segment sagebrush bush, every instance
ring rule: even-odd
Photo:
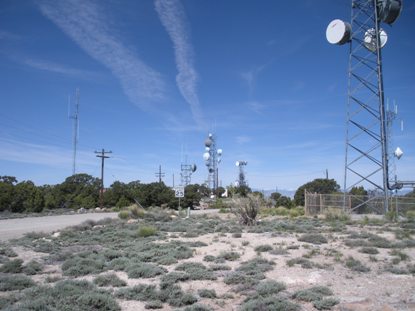
[[[31,278],[24,275],[0,275],[0,291],[7,291],[22,290],[36,285],[34,282]]]
[[[315,244],[323,244],[328,243],[327,239],[321,234],[317,233],[311,233],[309,234],[305,234],[299,237],[298,240],[299,241]]]
[[[129,266],[125,269],[127,273],[129,278],[152,278],[166,273],[168,271],[164,268],[153,264],[147,263],[136,263]]]
[[[241,224],[246,225],[250,225],[248,226],[254,225],[258,222],[256,220],[261,204],[261,199],[257,196],[248,193],[248,196],[243,198],[233,198],[229,203],[231,211],[238,217]]]
[[[303,301],[310,302],[318,301],[322,299],[326,296],[330,296],[334,294],[333,293],[330,288],[329,288],[325,286],[315,286],[310,288],[297,291],[292,295],[293,298],[299,300]]]
[[[153,236],[157,234],[157,228],[156,228],[152,226],[143,226],[139,228],[138,232],[138,236],[141,237],[146,237]]]
[[[34,260],[32,260],[26,264],[23,268],[23,273],[27,274],[28,275],[34,275],[39,273],[43,271],[43,265],[38,262]]]
[[[100,275],[95,278],[93,282],[98,286],[105,286],[122,287],[127,285],[127,283],[119,278],[115,273],[109,273],[111,274]]]
[[[172,271],[174,272],[171,272],[162,276],[160,280],[160,288],[164,289],[177,283],[183,281],[188,281],[186,280],[190,279],[190,275],[188,273],[180,272]]]
[[[373,255],[375,254],[379,254],[379,252],[377,248],[371,247],[361,247],[363,248],[359,249],[359,252]]]
[[[206,268],[207,267],[202,264],[197,262],[188,262],[180,264],[174,269],[178,271],[183,271],[189,274],[191,280],[216,280],[217,278],[215,274],[211,271]]]
[[[103,259],[99,256],[95,254],[91,254],[85,258],[78,256],[65,260],[61,267],[64,275],[76,277],[91,274],[95,274],[99,273],[103,271],[105,267],[105,263]]]
[[[250,299],[243,303],[240,308],[241,311],[252,311],[265,310],[269,311],[273,310],[296,311],[300,310],[300,306],[289,301],[289,300],[278,297],[271,296],[264,298],[262,297],[254,299]]]
[[[149,285],[142,284],[127,288],[123,288],[119,290],[114,294],[118,298],[130,300],[145,301],[151,301],[158,300],[159,298],[159,294],[157,290],[155,285]]]
[[[228,251],[224,252],[221,252],[217,258],[217,260],[223,259],[227,261],[235,261],[239,259],[240,258],[240,254],[236,252],[232,251]]]
[[[123,210],[118,213],[118,217],[123,220],[125,220],[129,218],[130,216],[130,212],[127,210]]]
[[[209,299],[217,298],[216,291],[213,289],[199,289],[198,292],[199,296],[203,298],[211,298]]]
[[[150,301],[145,304],[144,308],[147,309],[162,309],[163,307],[163,302],[162,302],[158,300],[153,300],[155,301]]]
[[[261,296],[269,296],[274,295],[286,289],[286,288],[285,284],[272,280],[267,280],[259,283],[256,287],[256,293]]]
[[[0,249],[0,255],[3,255],[7,257],[17,257],[17,253],[10,247],[6,246],[1,246]]]
[[[288,260],[286,263],[289,267],[291,267],[295,265],[300,265],[302,268],[307,269],[312,269],[314,266],[313,262],[305,258],[301,257],[296,257],[298,258],[293,258]]]
[[[18,258],[13,260],[7,261],[0,267],[0,272],[9,273],[21,273],[23,269],[22,263],[23,265],[23,260],[22,260]]]
[[[324,213],[325,220],[330,221],[345,221],[343,222],[349,221],[351,220],[350,215],[346,213],[343,209],[337,208],[329,208],[325,210]]]
[[[314,307],[319,310],[330,310],[341,301],[335,298],[330,297],[328,298],[324,298],[320,300],[314,301],[313,304]]]
[[[351,256],[350,256],[346,259],[345,263],[346,267],[354,271],[361,272],[369,272],[370,270],[370,268],[366,266],[361,262],[359,260],[355,259]]]
[[[254,248],[255,251],[259,253],[263,252],[267,252],[272,250],[274,248],[271,245],[267,244],[262,244],[264,245],[259,245]]]

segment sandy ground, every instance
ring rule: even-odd
[[[288,254],[276,255],[267,252],[261,253],[262,257],[275,262],[274,269],[266,273],[266,278],[286,283],[287,288],[285,292],[289,295],[300,289],[305,289],[315,285],[329,286],[333,291],[334,296],[340,300],[340,304],[333,309],[339,311],[372,311],[415,310],[415,277],[410,274],[399,275],[391,273],[385,270],[393,258],[390,249],[378,248],[379,253],[375,256],[377,261],[370,260],[370,255],[358,252],[359,247],[351,248],[344,245],[343,240],[345,233],[339,232],[330,234],[329,243],[320,245],[316,245],[298,241],[299,233],[283,233],[279,234],[265,233],[245,233],[238,238],[229,233],[212,233],[193,238],[185,238],[175,233],[169,240],[194,241],[204,242],[208,245],[196,248],[193,257],[179,262],[200,262],[207,266],[210,264],[203,260],[206,255],[218,256],[223,252],[234,251],[240,254],[239,260],[225,262],[234,270],[243,262],[254,258],[258,255],[254,249],[259,245],[268,244],[274,247],[288,248]],[[233,291],[232,286],[224,284],[223,277],[230,271],[222,271],[216,281],[188,281],[179,283],[184,291],[196,294],[199,289],[214,289],[219,297],[215,299],[200,298],[198,302],[209,306],[214,310],[222,310],[229,311],[238,310],[238,307],[246,297]],[[317,268],[305,269],[297,265],[288,267],[287,260],[297,258],[309,253],[313,248],[317,252],[309,259],[314,263],[321,266]],[[129,279],[125,272],[117,271],[107,271],[102,274],[114,272],[130,286],[141,284],[159,284],[159,277],[151,279]],[[370,272],[364,273],[353,271],[345,266],[344,261],[349,255],[361,261],[370,268]],[[44,274],[33,276],[36,282],[43,283],[48,276],[62,277],[62,272],[59,266],[46,266]],[[123,311],[144,310],[145,302],[116,299]],[[45,255],[18,247],[13,248],[25,262]],[[415,257],[415,248],[406,248],[402,250],[410,257],[409,263],[414,263]],[[347,230],[358,232],[371,230],[370,228],[354,225],[348,226]],[[302,311],[316,310],[311,303],[301,303]],[[372,232],[392,240],[395,236],[390,232]],[[73,216],[85,216],[72,219],[80,222],[86,219],[91,219],[90,215],[85,214]],[[340,253],[340,260],[329,254],[334,250]],[[91,275],[79,278],[91,281],[96,277]],[[173,310],[177,309],[164,304],[163,310]],[[91,214],[107,218],[110,214]],[[174,270],[175,265],[165,267],[170,271]],[[56,218],[43,217],[52,221]],[[401,262],[402,267],[408,262]],[[289,248],[294,245],[299,248]]]

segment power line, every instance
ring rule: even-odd
[[[104,183],[104,162],[106,158],[111,158],[105,154],[107,154],[113,153],[111,152],[113,151],[106,151],[103,148],[101,151],[97,151],[93,152],[98,155],[95,156],[101,158],[101,180],[100,199],[100,207],[103,208],[103,201]]]
[[[159,181],[160,184],[162,181],[162,177],[166,176],[165,175],[165,173],[161,171],[161,165],[159,165],[159,171],[155,173],[155,176],[158,177]]]

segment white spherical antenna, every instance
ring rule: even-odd
[[[211,148],[207,147],[205,149],[207,152],[211,150],[209,149]]]
[[[222,149],[219,149],[218,148],[217,153],[219,156],[222,155],[223,151]]]
[[[214,137],[213,136],[213,134],[209,133],[208,136],[210,138]]]
[[[364,39],[364,44],[367,49],[373,52],[376,51],[376,45],[377,47],[376,40],[376,31],[373,27],[365,32]],[[387,34],[383,29],[379,29],[380,41],[380,48],[384,47],[388,39]]]
[[[394,153],[395,157],[399,160],[402,156],[403,155],[403,151],[398,147],[397,147]]]
[[[329,43],[333,44],[342,45],[350,41],[351,37],[351,25],[339,19],[334,19],[328,26],[326,32],[326,37]]]
[[[239,164],[239,161],[236,161],[235,165],[238,166],[239,166],[240,162]]]
[[[203,159],[206,161],[208,161],[210,157],[210,154],[207,152],[203,154]]]
[[[208,137],[205,141],[205,145],[206,147],[210,147],[212,144],[212,140],[209,138]]]

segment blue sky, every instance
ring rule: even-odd
[[[207,170],[203,162],[204,140],[209,132],[215,132],[218,147],[223,149],[222,162],[219,167],[219,179],[224,186],[234,183],[238,172],[234,161],[247,160],[247,179],[251,187],[259,189],[294,189],[315,178],[324,178],[326,169],[342,185],[344,166],[344,140],[346,109],[348,46],[331,46],[325,39],[326,26],[334,18],[350,21],[350,0],[300,0],[296,1],[246,0],[205,1],[199,0],[165,1],[85,1],[77,0],[55,1],[25,1],[1,0],[0,8],[0,175],[12,175],[21,180],[32,180],[38,185],[59,183],[72,173],[72,120],[68,119],[68,95],[74,96],[76,87],[80,89],[79,137],[77,171],[100,177],[100,161],[93,152],[102,148],[114,152],[106,162],[105,183],[107,187],[115,180],[153,182],[159,165],[166,174],[164,181],[171,186],[174,173],[177,184],[184,155],[199,167],[192,177],[192,182],[203,183],[207,177]],[[415,3],[406,0],[402,15],[392,27],[385,26],[390,38],[383,52],[385,95],[399,104],[399,118],[404,119],[404,131],[395,130],[392,144],[401,147],[405,153],[396,169],[401,180],[415,180],[415,107],[414,103],[415,81]]]

